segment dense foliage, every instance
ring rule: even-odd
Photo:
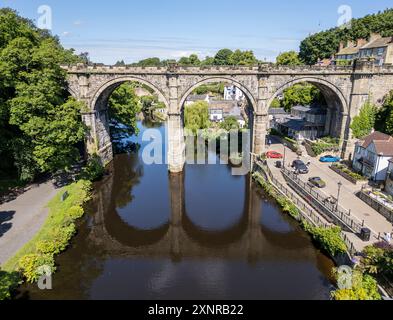
[[[375,125],[377,108],[368,100],[360,110],[359,114],[354,117],[351,125],[352,133],[355,138],[359,139],[363,138],[371,133]]]
[[[347,249],[346,245],[341,236],[341,228],[336,226],[329,228],[314,227],[304,222],[304,229],[311,234],[314,240],[318,242],[321,246],[323,250],[327,252],[332,257],[346,253]]]
[[[313,65],[320,59],[329,58],[337,52],[341,41],[351,40],[354,41],[361,38],[368,39],[371,33],[379,33],[383,36],[393,36],[393,9],[389,9],[377,14],[369,15],[359,19],[352,19],[350,28],[335,28],[314,34],[303,40],[300,46],[300,58],[307,64]]]
[[[134,134],[137,133],[137,116],[141,109],[139,102],[140,101],[139,97],[135,93],[135,83],[127,82],[122,84],[114,90],[109,99],[109,105],[110,128],[112,140],[116,142],[120,141],[125,138]]]
[[[177,61],[172,59],[168,60],[161,60],[157,57],[145,59],[131,65],[133,66],[150,67],[154,66],[157,67],[162,67],[167,66],[171,63],[176,63],[182,66],[197,66],[220,65],[254,65],[259,63],[253,52],[249,50],[247,51],[242,51],[238,49],[234,51],[227,49],[220,49],[214,57],[205,56],[205,59],[201,60],[199,58],[196,54],[192,54],[188,57],[182,57]],[[121,66],[125,65],[124,61],[120,61],[115,65]]]
[[[332,292],[332,298],[335,300],[348,301],[353,300],[357,301],[362,300],[381,300],[381,296],[379,293],[377,281],[372,277],[368,275],[364,274],[358,270],[353,270],[352,278],[351,280],[352,284],[351,288],[341,289]],[[335,275],[338,277],[338,274]]]
[[[208,107],[208,103],[204,101],[198,101],[185,107],[185,125],[186,129],[191,130],[195,134],[200,130],[209,128],[210,125]]]
[[[223,83],[210,83],[208,84],[203,84],[196,88],[193,92],[193,94],[201,95],[204,94],[210,94],[219,95],[223,96],[224,94],[225,84]]]
[[[302,63],[297,52],[293,51],[290,51],[282,53],[276,57],[276,64],[279,65],[287,65],[291,66],[302,65]]]
[[[0,171],[11,171],[16,167],[20,180],[31,180],[37,173],[51,171],[67,167],[80,157],[76,145],[84,139],[84,129],[80,119],[80,111],[82,104],[70,98],[66,90],[66,72],[60,68],[60,64],[78,62],[79,58],[74,55],[72,50],[64,50],[58,40],[46,31],[36,28],[32,22],[19,16],[13,11],[9,9],[0,9],[0,155],[2,160],[0,164]]]
[[[293,106],[300,105],[305,106],[314,104],[325,105],[326,103],[324,98],[321,92],[318,88],[311,84],[305,83],[298,83],[284,90],[283,95],[283,99],[280,101],[274,101],[274,107],[278,107],[278,102],[280,102],[280,107],[284,108],[286,111],[290,111]]]
[[[239,122],[238,122],[237,118],[233,116],[228,116],[230,117],[226,117],[223,122],[220,123],[220,128],[227,131],[234,130],[239,130],[240,128]]]

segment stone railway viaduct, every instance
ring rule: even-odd
[[[254,154],[260,154],[264,151],[267,132],[269,128],[268,110],[272,100],[289,87],[297,83],[304,82],[311,83],[320,89],[326,99],[328,106],[328,116],[326,132],[341,139],[342,157],[350,158],[354,143],[350,128],[351,122],[365,102],[370,99],[377,104],[382,104],[386,96],[393,88],[393,66],[375,66],[372,62],[359,60],[354,67],[328,66],[330,67],[302,66],[291,67],[266,64],[255,66],[222,66],[200,67],[182,67],[174,64],[167,67],[134,67],[88,66],[82,64],[64,67],[68,74],[69,91],[76,99],[85,103],[86,108],[83,112],[83,121],[90,129],[87,141],[88,153],[98,153],[105,164],[113,160],[112,145],[109,132],[108,99],[115,88],[126,81],[136,81],[146,85],[153,89],[168,109],[168,123],[167,130],[169,171],[175,173],[182,171],[185,163],[185,147],[183,127],[183,106],[189,94],[200,85],[215,82],[224,82],[233,84],[243,91],[248,100],[250,111],[251,149]]]

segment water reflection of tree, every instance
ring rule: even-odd
[[[132,154],[125,154],[116,156],[116,160],[114,163],[113,178],[114,180],[112,192],[112,197],[114,200],[116,207],[123,208],[127,206],[134,198],[131,191],[133,187],[140,184],[142,178],[144,173],[143,165],[140,164],[138,155],[136,153]]]

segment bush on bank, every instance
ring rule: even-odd
[[[53,273],[56,269],[55,262],[55,256],[60,253],[66,250],[72,238],[76,233],[76,220],[83,216],[84,212],[83,206],[90,198],[91,182],[86,180],[81,180],[64,188],[55,198],[51,200],[48,206],[50,211],[48,217],[43,226],[33,239],[22,248],[15,256],[5,263],[3,267],[4,271],[0,271],[0,299],[6,299],[10,298],[10,292],[17,287],[22,279],[30,283],[36,282],[40,278],[39,268],[43,266],[49,267]],[[62,197],[66,192],[69,196],[62,202]]]
[[[372,277],[370,275],[364,274],[359,270],[355,269],[351,277],[351,282],[349,288],[342,289],[338,289],[332,292],[331,295],[334,300],[344,301],[357,300],[381,300],[381,295],[379,294],[377,281]],[[338,281],[339,280],[339,276],[336,270],[335,275]]]

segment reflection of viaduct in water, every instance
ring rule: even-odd
[[[260,219],[261,215],[261,198],[253,187],[249,178],[245,179],[246,187],[244,209],[241,219],[234,226],[222,231],[206,231],[195,225],[187,215],[185,203],[184,174],[169,175],[169,181],[171,208],[171,216],[169,222],[154,230],[142,230],[131,226],[124,222],[117,213],[112,197],[113,175],[105,182],[100,190],[97,211],[94,218],[94,226],[90,235],[90,240],[97,245],[109,256],[136,256],[153,258],[157,257],[170,258],[176,261],[185,258],[223,258],[245,260],[249,261],[286,259],[297,260],[307,260],[313,251],[309,244],[309,239],[301,237],[296,231],[281,233],[273,231],[261,225]]]

